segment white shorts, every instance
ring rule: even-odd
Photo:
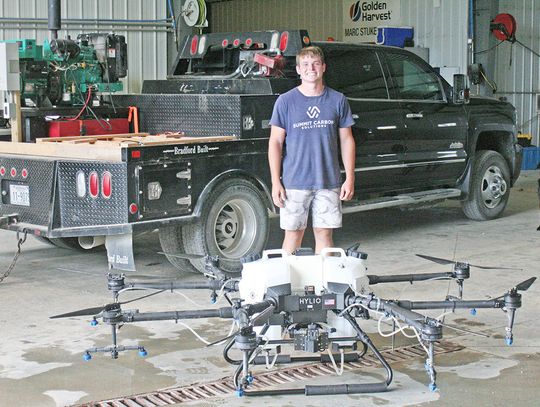
[[[307,190],[301,190],[287,189],[285,204],[284,208],[280,208],[280,227],[284,230],[304,230],[307,226],[308,215],[311,209],[312,221],[313,228],[340,228],[342,225],[342,213],[340,195],[340,188],[335,189]]]

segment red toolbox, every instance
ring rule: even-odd
[[[113,118],[115,119],[101,120],[77,120],[53,121],[49,122],[49,137],[77,136],[86,135],[126,134],[124,133],[129,133],[129,123],[127,118]]]

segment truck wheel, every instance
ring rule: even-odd
[[[200,221],[183,227],[182,234],[185,247],[187,253],[200,253],[219,257],[221,269],[229,273],[237,273],[241,271],[240,258],[247,255],[261,252],[266,245],[269,229],[268,212],[260,192],[253,184],[245,180],[236,179],[224,182],[207,198],[202,210]],[[200,270],[204,270],[204,260],[192,260],[192,264]]]
[[[508,201],[510,190],[510,178],[508,166],[505,160],[499,153],[489,150],[477,151],[474,162],[469,194],[467,199],[461,203],[463,211],[467,217],[473,220],[489,220],[494,219],[501,215],[505,208]]]
[[[182,227],[179,225],[172,225],[174,226],[164,227],[159,229],[159,239],[162,250],[166,253],[177,254],[181,254],[185,253],[185,250],[182,238]],[[193,267],[189,260],[171,256],[166,256],[168,261],[177,269],[182,272],[184,271],[198,273],[197,269]]]

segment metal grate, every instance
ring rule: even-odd
[[[77,407],[150,407],[163,406],[230,395],[235,391],[231,378],[227,377],[212,382],[156,391],[148,393],[83,404]],[[253,390],[262,390],[273,386],[300,381],[312,378],[336,374],[330,363],[314,363],[299,366],[287,367],[257,374],[254,381],[249,388]],[[390,363],[397,363],[426,355],[424,349],[419,344],[381,351],[384,358]],[[344,370],[352,371],[367,367],[375,367],[381,364],[374,355],[370,354],[357,361],[344,363]],[[435,354],[441,354],[455,352],[465,348],[450,342],[435,343]]]

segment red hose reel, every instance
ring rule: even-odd
[[[515,42],[516,38],[515,36],[517,28],[517,24],[515,18],[510,14],[505,13],[501,13],[496,16],[491,22],[490,29],[493,34],[498,40],[503,41]]]

